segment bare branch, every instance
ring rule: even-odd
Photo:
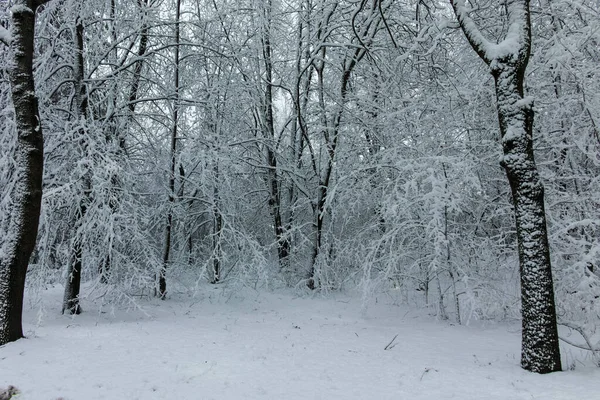
[[[582,327],[572,323],[562,321],[564,322],[558,322],[558,324],[566,327],[579,333],[586,343],[586,346],[579,344],[573,342],[562,337],[559,337],[559,339],[575,347],[586,350],[591,351],[595,353],[600,351],[600,347],[593,345],[589,337],[586,333]]]

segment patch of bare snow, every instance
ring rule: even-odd
[[[361,313],[360,296],[334,294],[329,297],[301,298],[284,292],[270,293],[249,292],[231,297],[212,287],[205,288],[196,298],[177,297],[166,301],[150,300],[142,305],[149,317],[138,311],[93,313],[94,304],[83,302],[85,313],[74,318],[60,315],[61,287],[48,291],[41,321],[39,308],[26,310],[25,328],[30,338],[0,347],[0,388],[14,385],[22,391],[19,399],[55,399],[61,397],[66,400],[123,399],[287,399],[407,399],[416,400],[447,399],[474,400],[587,399],[600,392],[600,369],[582,366],[573,371],[543,375],[530,374],[519,367],[520,335],[518,327],[505,325],[461,326],[437,321],[422,313],[394,305],[390,297],[370,305],[366,315]]]

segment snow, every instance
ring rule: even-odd
[[[12,39],[10,32],[5,28],[1,26],[0,27],[0,42],[1,42],[7,45],[11,43]]]
[[[600,369],[577,363],[576,370],[544,375],[529,373],[519,367],[520,333],[517,325],[457,326],[397,305],[389,295],[379,298],[362,314],[359,297],[336,293],[327,297],[301,298],[285,292],[266,293],[250,291],[232,294],[215,287],[203,288],[195,298],[180,295],[163,302],[158,300],[140,301],[146,313],[116,309],[103,313],[91,312],[96,305],[84,299],[82,303],[86,314],[70,318],[59,314],[62,288],[58,287],[44,293],[48,310],[38,305],[26,311],[25,326],[29,338],[0,347],[0,388],[14,385],[22,391],[18,399],[172,399],[480,399],[500,400],[539,399],[590,399],[600,392]]]
[[[12,14],[25,13],[35,14],[34,13],[34,11],[30,8],[23,4],[16,4],[12,6],[10,10]]]
[[[488,63],[493,64],[499,60],[506,59],[516,60],[520,51],[528,46],[527,31],[527,27],[528,9],[525,2],[521,1],[507,1],[507,6],[509,17],[509,26],[508,31],[505,37],[501,42],[497,44],[487,40],[474,21],[470,18],[469,14],[471,10],[466,6],[465,0],[451,0],[453,8],[466,36],[478,52],[482,53],[484,60]]]

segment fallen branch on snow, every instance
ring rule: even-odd
[[[384,348],[384,350],[389,350],[396,346],[396,344],[394,344],[395,339],[397,338],[398,334],[396,334],[393,338]]]

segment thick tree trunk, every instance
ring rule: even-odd
[[[495,80],[498,105],[498,111],[504,156],[502,162],[511,188],[515,213],[520,269],[522,312],[522,353],[521,364],[523,368],[535,372],[544,373],[562,370],[561,366],[556,319],[553,284],[544,205],[544,189],[534,159],[532,132],[534,115],[532,102],[523,98],[523,73],[517,68],[504,65],[492,70]]]
[[[544,189],[534,160],[533,141],[533,100],[524,96],[524,79],[531,48],[531,27],[529,0],[507,0],[508,35],[500,44],[489,42],[478,29],[465,6],[464,0],[450,0],[463,31],[474,50],[489,66],[495,82],[499,123],[504,155],[501,163],[506,172],[511,188],[515,213],[520,268],[522,313],[522,345],[521,364],[524,369],[539,373],[547,373],[561,370],[561,365],[556,318],[552,275],[544,205]]]
[[[0,250],[0,346],[23,337],[22,320],[23,298],[26,274],[30,257],[36,242],[41,205],[43,168],[43,137],[37,99],[34,90],[33,67],[35,13],[40,1],[22,0],[16,2],[12,9],[12,24],[11,61],[9,65],[9,75],[14,106],[18,136],[15,151],[16,170],[15,175],[15,186],[11,195],[12,203],[10,210],[8,231],[3,234]]]

